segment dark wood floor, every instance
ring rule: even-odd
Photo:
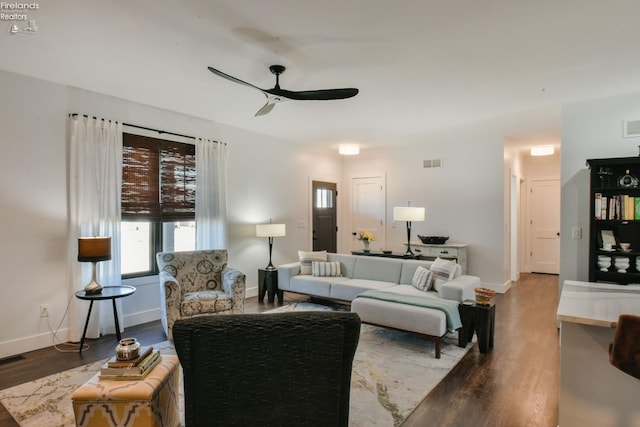
[[[548,427],[557,426],[558,418],[559,356],[558,335],[555,318],[558,299],[558,276],[528,274],[523,276],[506,295],[497,295],[495,343],[493,352],[486,355],[479,353],[476,344],[462,360],[413,412],[404,423],[402,427],[449,426],[501,426],[518,427],[523,426]],[[0,365],[0,390],[61,371],[109,357],[113,354],[116,342],[113,335],[87,341],[91,347],[81,353],[61,353],[51,347],[23,354],[25,359]],[[143,344],[151,344],[166,339],[158,321],[125,329],[125,335],[137,337]],[[247,300],[245,312],[262,312],[273,308],[279,304],[259,303],[256,297]],[[0,427],[17,427],[18,425],[0,404]],[[297,295],[285,295],[285,303],[302,298]]]
[[[476,344],[462,360],[413,412],[404,423],[403,427],[445,426],[460,427],[504,426],[513,427],[554,427],[558,426],[559,345],[556,315],[558,300],[558,277],[553,275],[525,274],[506,294],[497,296],[495,335],[493,352],[485,355],[480,353]]]

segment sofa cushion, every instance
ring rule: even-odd
[[[374,280],[386,282],[390,282],[392,284],[398,284],[400,280],[403,262],[403,260],[399,259],[365,256],[359,256],[356,261],[352,278],[357,279]]]
[[[434,272],[421,266],[418,266],[414,274],[412,281],[412,286],[419,290],[424,291],[430,291],[432,287]]]
[[[356,261],[358,256],[350,254],[342,254],[328,253],[327,257],[327,261],[339,262],[341,267],[341,275],[345,277],[353,278],[353,274],[355,266]]]
[[[443,284],[452,280],[455,276],[458,264],[456,262],[442,259],[437,257],[429,269],[434,273],[434,282],[433,286],[436,291],[439,291]]]
[[[327,261],[327,250],[324,251],[314,251],[310,252],[304,251],[298,251],[299,260],[301,264],[300,269],[300,274],[305,275],[312,275],[312,261]]]
[[[290,278],[290,291],[329,298],[330,296],[331,284],[337,281],[345,281],[350,279],[343,277],[319,277],[308,275],[300,275]]]
[[[433,262],[429,260],[403,260],[402,270],[399,284],[404,284],[411,285],[417,267],[421,266],[427,269],[429,269]]]
[[[372,280],[354,279],[350,279],[345,281],[335,281],[331,284],[330,297],[336,299],[348,301],[352,301],[357,295],[368,290],[375,289],[377,290],[384,289],[394,286],[394,284],[388,282]]]
[[[341,270],[340,263],[336,261],[330,262],[312,261],[312,275],[319,277],[336,277],[341,276]]]
[[[359,315],[362,322],[375,324],[418,333],[439,337],[443,336],[447,331],[447,325],[445,313],[439,310],[410,305],[404,305],[400,310],[397,303],[366,298],[356,298],[352,303],[351,310]],[[416,289],[409,285],[398,285],[410,288],[417,293],[423,294],[423,292]]]

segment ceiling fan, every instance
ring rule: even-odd
[[[358,94],[359,90],[355,88],[327,89],[319,90],[297,91],[291,91],[280,88],[279,81],[279,76],[287,69],[281,65],[273,65],[269,67],[272,74],[276,75],[276,83],[273,89],[263,89],[222,72],[209,66],[209,71],[228,80],[259,90],[267,97],[267,103],[255,113],[255,117],[268,114],[273,108],[276,103],[288,100],[329,100],[344,99],[352,97]]]

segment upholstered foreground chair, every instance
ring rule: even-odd
[[[177,320],[174,326],[174,345],[184,373],[185,427],[236,426],[282,426],[327,427],[348,425],[351,375],[353,359],[359,338],[360,320],[357,314],[349,312],[286,312],[288,313],[226,315]]]
[[[245,283],[246,278],[244,274],[227,266],[228,257],[227,250],[215,250],[188,251],[182,252],[161,252],[156,255],[156,259],[160,272],[161,311],[163,328],[169,340],[172,340],[172,328],[177,319],[211,314],[230,313],[244,313]]]
[[[629,314],[620,314],[618,320],[613,341],[609,348],[609,356],[610,364],[622,371],[640,380],[640,316]]]

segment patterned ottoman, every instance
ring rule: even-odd
[[[179,378],[178,357],[171,355],[162,355],[162,361],[143,380],[129,381],[116,381],[100,380],[100,374],[98,373],[73,393],[72,397],[76,426],[93,427],[179,427],[180,421],[178,405]]]

